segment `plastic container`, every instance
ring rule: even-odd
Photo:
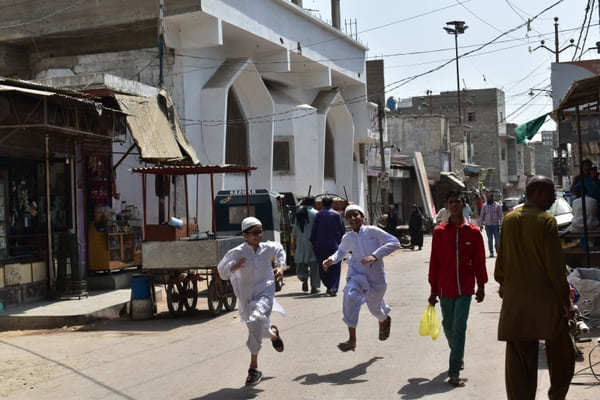
[[[147,275],[141,275],[133,275],[131,279],[131,300],[142,300],[151,299],[151,287],[152,283],[151,281],[151,277]]]
[[[171,217],[168,223],[168,225],[175,227],[177,229],[182,229],[184,225],[183,220],[173,217]]]

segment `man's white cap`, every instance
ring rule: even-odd
[[[362,207],[358,205],[354,204],[350,205],[345,208],[345,215],[346,215],[351,211],[359,211],[363,216],[364,218],[365,214],[365,213]]]
[[[242,232],[246,231],[254,226],[262,226],[262,224],[260,220],[254,217],[247,217],[242,220],[241,227]]]

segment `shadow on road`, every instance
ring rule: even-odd
[[[367,368],[377,360],[383,359],[383,357],[374,357],[368,361],[359,364],[351,368],[334,373],[323,375],[319,375],[315,373],[301,375],[295,378],[294,381],[300,381],[300,384],[307,385],[312,385],[326,383],[337,385],[355,384],[368,381],[365,379],[355,379],[358,377],[367,373]]]
[[[399,390],[398,394],[402,395],[402,399],[410,400],[414,399],[418,399],[428,395],[443,393],[456,389],[444,381],[447,376],[447,372],[441,372],[439,375],[432,379],[420,378],[412,378],[408,379],[408,383]]]
[[[212,393],[207,394],[203,396],[191,399],[192,400],[233,400],[252,399],[257,397],[259,393],[264,391],[255,387],[246,387],[244,386],[240,388],[227,388],[221,389]],[[263,377],[262,381],[270,380],[273,377]]]
[[[207,310],[193,310],[190,312],[183,313],[179,316],[173,316],[166,312],[157,313],[153,318],[144,320],[133,320],[127,317],[116,320],[102,320],[83,326],[77,330],[82,332],[97,331],[114,331],[159,332],[169,331],[175,329],[185,326],[196,325],[208,322],[220,317],[226,316],[230,313],[223,313],[217,316],[214,315]],[[237,311],[233,314],[237,317]]]
[[[129,400],[135,400],[135,398],[129,396],[123,392],[120,391],[89,375],[83,373],[67,364],[61,362],[50,358],[43,355],[27,348],[11,343],[0,340],[0,344],[3,344],[15,348],[63,368],[87,380],[121,398]]]

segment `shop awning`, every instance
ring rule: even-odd
[[[458,188],[463,189],[465,188],[465,185],[454,173],[450,172],[443,171],[442,173],[441,171],[441,177],[448,179],[451,183],[458,187]]]
[[[188,157],[196,165],[199,161],[195,151],[185,137],[178,120],[172,101],[164,90],[157,97],[153,98],[114,94],[123,112],[127,114],[127,123],[134,140],[139,148],[142,159],[154,161],[180,161]]]

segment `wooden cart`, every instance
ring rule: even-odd
[[[219,173],[245,173],[246,193],[248,193],[248,172],[257,168],[253,167],[227,166],[170,165],[132,169],[142,175],[144,241],[142,245],[142,270],[152,277],[153,284],[163,284],[166,288],[168,310],[175,315],[195,309],[200,295],[205,293],[208,301],[208,310],[217,315],[224,309],[230,311],[235,310],[236,298],[230,282],[220,278],[216,269],[217,264],[227,251],[243,242],[243,237],[214,237],[216,223],[213,203],[214,197],[213,175]],[[187,225],[183,228],[186,236],[176,235],[163,235],[159,238],[148,233],[146,201],[147,190],[146,179],[147,175],[187,176],[201,174],[210,174],[211,192],[212,231],[203,235],[190,235],[189,213],[187,179],[184,180],[186,215]],[[207,281],[207,292],[199,293],[198,282]],[[246,213],[250,215],[249,200],[247,196]]]

